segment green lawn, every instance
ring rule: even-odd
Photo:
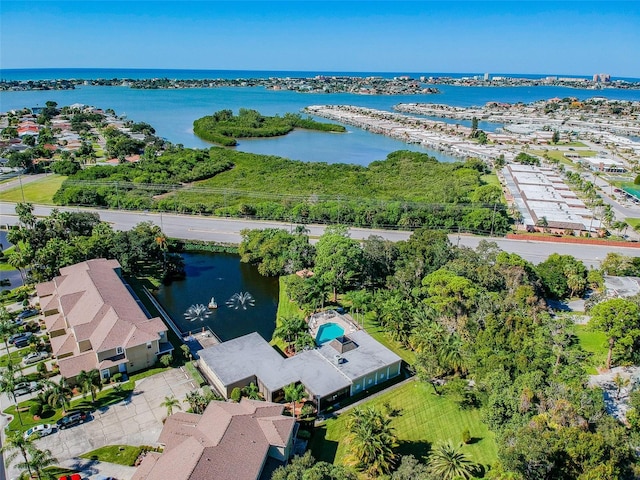
[[[33,203],[54,205],[53,196],[60,187],[62,183],[67,177],[53,174],[41,179],[27,184],[23,184],[22,188],[19,186],[4,192],[0,193],[0,201],[15,202],[23,202],[22,192],[24,191],[24,200]]]
[[[286,290],[284,279],[286,277],[279,277],[279,294],[278,307],[276,317],[276,328],[280,325],[280,321],[282,318],[297,317],[304,318],[304,313],[295,302],[289,300]],[[271,340],[270,344],[278,348],[283,352],[286,350],[287,345],[282,339],[274,337]]]
[[[92,405],[90,396],[83,398],[80,396],[71,400],[71,405],[68,411],[75,410],[92,411],[98,409],[117,403],[125,399],[133,390],[135,385],[134,380],[130,380],[121,384],[121,388],[117,390],[111,387],[107,387],[97,394],[96,403]],[[61,410],[54,410],[50,416],[36,420],[29,414],[28,409],[32,402],[29,400],[19,403],[21,409],[25,409],[19,417],[15,404],[4,410],[4,412],[14,417],[6,429],[24,431],[33,426],[42,423],[54,423],[63,416]]]
[[[92,460],[97,460],[101,462],[107,462],[127,466],[133,466],[136,460],[142,451],[142,447],[138,446],[118,445],[108,445],[103,447],[86,453],[79,457]]]
[[[578,147],[584,148],[588,148],[589,147],[585,144],[581,142],[577,141],[573,141],[569,142],[565,142],[551,143],[554,145],[559,146]]]
[[[587,352],[591,353],[590,363],[587,367],[587,374],[596,374],[597,372],[596,367],[603,367],[605,364],[608,351],[607,342],[607,338],[605,334],[601,332],[589,331],[586,325],[576,325],[576,335],[582,348]]]
[[[479,411],[474,409],[462,410],[453,402],[443,396],[436,396],[431,386],[417,381],[413,381],[373,399],[363,404],[381,409],[387,401],[393,409],[398,409],[399,414],[392,419],[391,423],[398,441],[397,453],[404,455],[413,454],[417,459],[427,455],[432,444],[439,441],[451,440],[455,443],[461,443],[462,431],[468,428],[472,437],[472,443],[462,448],[475,462],[489,465],[497,461],[497,446],[493,435],[481,421]],[[342,414],[336,419],[330,419],[323,426],[316,428],[310,442],[312,453],[316,459],[338,464],[343,463],[348,453],[345,440],[348,412]]]
[[[24,356],[30,351],[28,347],[14,351],[10,352],[7,356],[6,351],[3,341],[2,346],[0,351],[4,353],[4,355],[0,356],[0,367],[7,367],[10,357],[11,359],[11,363],[15,366],[19,366],[21,363]]]
[[[636,231],[640,229],[640,218],[625,218],[625,222],[635,230],[637,230]]]
[[[381,327],[376,323],[374,314],[369,314],[364,317],[364,322],[363,322],[365,331],[377,341],[401,357],[406,363],[410,365],[415,363],[415,352],[406,349],[399,343],[389,338],[382,327]]]

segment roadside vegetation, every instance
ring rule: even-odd
[[[413,228],[424,226],[459,231],[504,233],[511,227],[500,187],[493,182],[487,184],[482,178],[488,171],[484,163],[476,160],[451,163],[441,163],[425,154],[406,151],[391,152],[385,160],[371,163],[368,167],[342,164],[308,163],[270,156],[251,154],[214,147],[207,152],[174,147],[159,157],[134,164],[86,169],[67,178],[53,200],[62,205],[87,205],[129,209],[151,209],[163,211],[278,220],[300,223],[339,223],[359,226]]]
[[[345,126],[314,121],[311,117],[304,118],[298,114],[287,113],[283,116],[263,116],[256,110],[241,108],[237,116],[230,110],[220,110],[212,115],[203,117],[194,121],[193,125],[195,134],[202,139],[224,146],[236,146],[238,138],[265,137],[270,137],[286,135],[295,128],[299,128],[329,132],[346,132]]]

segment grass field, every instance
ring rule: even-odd
[[[303,318],[304,314],[295,302],[290,301],[288,297],[284,280],[285,277],[279,277],[279,294],[278,307],[276,315],[276,329],[280,324],[280,320],[284,318],[289,318],[294,317]],[[273,337],[270,344],[279,348],[283,353],[286,349],[287,345],[282,339]]]
[[[53,195],[58,191],[63,181],[68,177],[53,174],[36,181],[23,185],[22,189],[20,186],[0,193],[0,201],[13,202],[22,202],[24,193],[24,201],[33,203],[53,205]]]
[[[635,230],[637,231],[640,227],[640,218],[625,218],[625,222]]]
[[[463,429],[469,429],[473,441],[462,449],[476,462],[489,465],[497,461],[497,446],[493,435],[481,421],[479,410],[461,410],[456,404],[445,397],[435,395],[430,385],[415,380],[364,403],[381,410],[387,401],[392,408],[398,410],[399,414],[392,418],[391,424],[398,441],[397,453],[404,455],[413,454],[417,459],[427,455],[433,443],[450,439],[455,443],[461,443]],[[336,419],[327,420],[324,426],[316,428],[309,445],[316,459],[338,464],[343,462],[348,454],[345,439],[348,413],[343,413]]]
[[[81,458],[106,462],[127,466],[133,466],[136,460],[142,451],[142,447],[138,446],[118,445],[108,445],[81,455]]]
[[[576,325],[576,336],[578,337],[581,347],[587,352],[591,353],[590,363],[586,369],[588,374],[597,374],[597,367],[603,367],[605,364],[608,351],[607,342],[607,338],[605,334],[600,332],[589,331],[586,325]]]

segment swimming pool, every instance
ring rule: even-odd
[[[339,325],[335,323],[332,322],[323,324],[319,328],[316,337],[316,344],[321,345],[343,335],[344,335],[344,329]]]

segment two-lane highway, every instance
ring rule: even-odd
[[[247,229],[282,228],[288,230],[294,229],[297,225],[292,223],[231,218],[221,218],[149,212],[137,212],[80,208],[58,207],[61,211],[85,211],[98,213],[101,219],[109,223],[117,230],[129,230],[139,223],[149,221],[159,226],[170,237],[188,240],[201,240],[232,244],[238,244],[241,240],[241,231]],[[640,252],[639,248],[599,245],[556,243],[537,241],[514,240],[497,237],[484,237],[452,234],[448,236],[452,244],[476,248],[481,240],[495,241],[502,250],[517,254],[534,263],[542,262],[552,253],[572,255],[589,266],[597,267],[608,252],[615,252],[630,256],[637,256]],[[392,241],[407,240],[412,233],[407,231],[351,228],[350,233],[352,238],[360,240],[375,234]],[[18,219],[15,213],[15,204],[0,203],[0,225],[18,225]],[[325,225],[305,225],[309,232],[312,242],[317,240],[324,231]],[[35,206],[34,212],[35,216],[48,216],[54,207],[42,206]]]

